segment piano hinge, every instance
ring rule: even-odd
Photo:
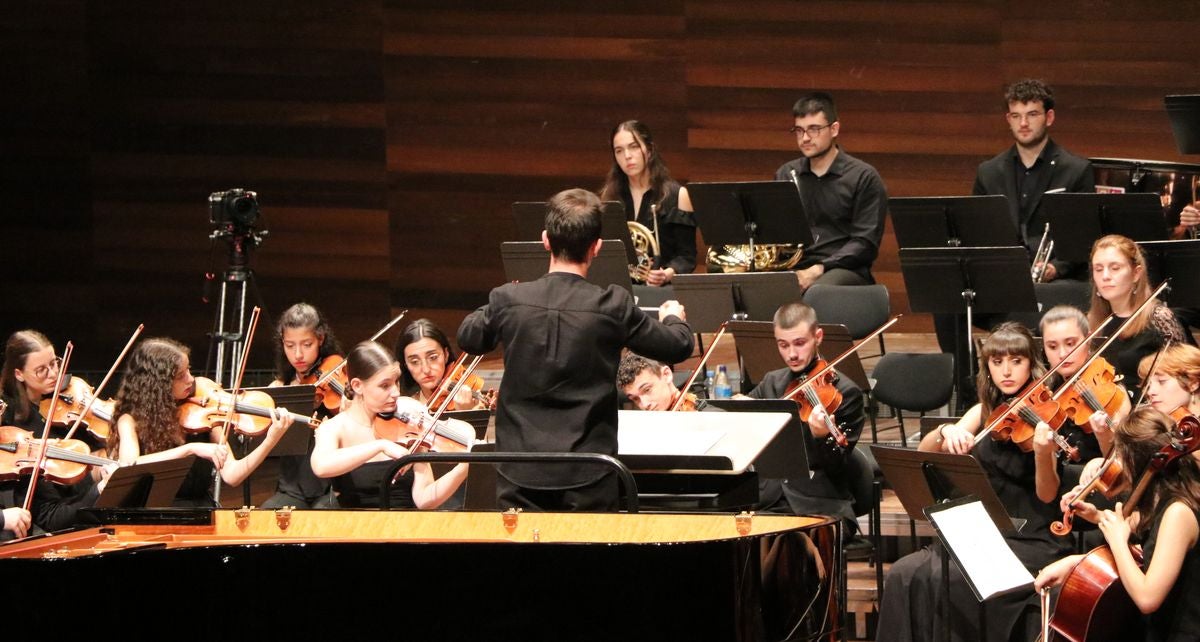
[[[751,530],[754,513],[753,511],[749,512],[744,511],[735,516],[735,521],[736,529],[739,535],[744,536],[748,534]]]
[[[511,535],[515,530],[518,523],[519,514],[522,510],[518,508],[509,508],[501,513],[503,525],[506,531]]]
[[[275,518],[277,526],[281,531],[285,531],[289,528],[294,507],[290,506],[286,506],[280,508],[275,511]]]
[[[235,522],[238,529],[243,531],[248,527],[250,513],[252,509],[251,507],[244,506],[241,508],[235,510]]]

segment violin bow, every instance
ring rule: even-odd
[[[445,399],[432,416],[428,426],[423,428],[413,446],[414,451],[421,444],[436,430],[438,422],[451,401],[465,383],[467,377],[471,375],[482,360],[483,354],[474,357],[447,395]],[[392,480],[393,485],[412,466],[406,465],[397,471]],[[465,355],[465,352],[456,363],[456,367]],[[418,420],[424,425],[424,416]]]
[[[116,370],[127,354],[138,337],[144,329],[144,324],[139,324],[101,382],[93,391],[84,408],[70,428],[63,439],[70,440],[99,397],[102,390],[112,377]]]
[[[400,321],[408,313],[409,309],[404,309],[394,318],[368,339],[368,341],[375,341]],[[334,376],[346,365],[347,360],[344,356],[341,362],[336,366],[331,368],[329,372],[325,373],[316,381],[314,385],[319,388],[330,380]]]
[[[804,384],[799,386],[789,394],[783,397],[783,399],[792,400],[798,395],[809,382],[818,380],[821,376],[830,371],[850,355],[882,333],[893,325],[898,322],[903,315],[901,314],[894,317],[884,324],[866,336],[856,344],[850,347],[833,360],[827,363],[825,367],[808,376]]]
[[[244,344],[242,357],[235,380],[230,391],[231,401],[225,417],[224,427],[218,439],[218,446],[223,447],[227,445],[229,433],[234,429],[234,419],[236,414],[237,398],[248,362],[253,340],[261,310],[257,305],[252,310],[245,334],[246,339]],[[214,500],[219,506],[221,487],[221,471],[214,467]]]
[[[47,454],[51,423],[57,403],[58,403],[63,379],[68,368],[73,349],[73,343],[68,341],[65,346],[61,363],[54,387],[54,391],[46,418],[40,442],[40,448],[27,491],[23,506],[26,511],[30,510],[40,474],[44,466]]]
[[[704,366],[714,352],[717,345],[727,330],[728,321],[724,321],[721,325],[716,335],[707,350],[693,370],[692,374],[688,378],[675,401],[668,410],[673,412],[678,410],[686,398],[687,392],[695,382],[700,372],[704,371]]]
[[[1155,354],[1154,358],[1143,382],[1137,399],[1133,406],[1135,408],[1142,404],[1148,391],[1148,384],[1155,372],[1158,366],[1159,359],[1172,344],[1168,339],[1164,344]]]

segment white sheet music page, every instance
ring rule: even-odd
[[[1032,585],[1034,578],[1011,550],[985,509],[981,501],[974,501],[960,506],[929,512],[929,516],[936,526],[944,543],[952,550],[964,573],[982,599],[1027,585]]]

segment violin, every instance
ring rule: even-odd
[[[1072,531],[1073,517],[1080,503],[1093,492],[1099,491],[1107,498],[1111,499],[1116,495],[1124,468],[1118,459],[1110,458],[1105,460],[1100,469],[1092,480],[1081,489],[1072,502],[1068,505],[1061,521],[1055,521],[1049,527],[1052,533],[1059,536],[1066,536]]]
[[[472,373],[463,378],[465,368],[462,363],[467,355],[463,353],[439,385],[433,396],[426,405],[430,409],[439,407],[445,403],[451,389],[463,379],[462,388],[469,389],[471,398],[477,405],[489,410],[494,410],[497,398],[497,392],[493,389],[483,391],[485,382],[481,376]],[[447,411],[475,409],[473,408],[457,408],[457,401],[452,399],[446,409]]]
[[[97,439],[101,441],[106,440],[110,432],[116,403],[111,399],[97,399],[88,405],[94,395],[94,390],[84,379],[71,375],[64,383],[59,393],[59,403],[54,407],[53,416],[48,417],[54,427],[69,427],[82,417],[81,426]],[[51,399],[45,398],[39,402],[39,410],[44,416],[50,413]]]
[[[674,410],[681,412],[695,412],[697,409],[698,397],[693,393],[681,393],[682,400]]]
[[[298,379],[301,385],[316,384],[316,405],[324,408],[332,415],[336,415],[341,408],[346,388],[348,384],[348,379],[344,369],[339,367],[345,360],[341,355],[331,355],[324,358],[316,367]]]
[[[264,391],[241,391],[236,400],[213,380],[198,376],[195,381],[195,393],[180,404],[178,417],[184,431],[192,434],[206,432],[216,428],[227,428],[227,417],[233,405],[232,427],[238,433],[252,437],[264,434],[271,424],[275,407],[274,400]],[[314,429],[322,423],[314,417],[288,412],[294,422],[304,424]]]
[[[114,460],[90,455],[90,448],[86,442],[72,439],[49,439],[46,447],[44,476],[49,480],[60,485],[72,485],[79,482],[87,475],[89,466],[103,466],[117,464]],[[12,426],[1,426],[0,431],[0,481],[12,481],[33,473],[37,466],[37,461],[42,450],[42,441],[34,439],[33,432]]]
[[[1095,412],[1104,412],[1106,416],[1106,424],[1111,431],[1113,425],[1112,418],[1122,407],[1124,399],[1124,393],[1115,381],[1115,367],[1102,357],[1096,357],[1083,370],[1074,381],[1056,393],[1056,398],[1065,417],[1087,432],[1093,432],[1089,419]]]
[[[848,446],[848,439],[836,424],[833,416],[843,400],[841,392],[836,389],[836,374],[825,360],[818,359],[813,366],[814,376],[796,380],[790,383],[783,397],[785,399],[794,399],[799,407],[799,415],[802,421],[809,423],[812,412],[818,407],[825,408],[827,420],[826,426],[830,434],[838,445],[844,447]]]
[[[469,452],[476,441],[474,431],[468,424],[464,429],[449,420],[435,419],[422,409],[399,409],[391,418],[378,417],[372,425],[378,435],[402,445],[411,452]]]
[[[1033,452],[1033,438],[1037,424],[1043,422],[1050,426],[1055,443],[1074,461],[1078,461],[1080,457],[1078,449],[1073,446],[1058,432],[1066,418],[1059,404],[1042,381],[1032,383],[1033,390],[1026,389],[1012,404],[1002,404],[993,410],[986,423],[991,427],[992,438],[997,441],[1010,441],[1016,445],[1024,452]]]

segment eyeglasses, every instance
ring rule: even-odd
[[[832,123],[823,126],[811,125],[806,128],[802,128],[797,126],[792,126],[788,131],[799,136],[806,134],[811,138],[817,137],[821,132],[823,130],[832,126]]]
[[[56,358],[46,365],[39,366],[33,370],[34,375],[39,378],[44,379],[48,377],[52,372],[57,373],[60,367],[62,362],[61,358]]]

